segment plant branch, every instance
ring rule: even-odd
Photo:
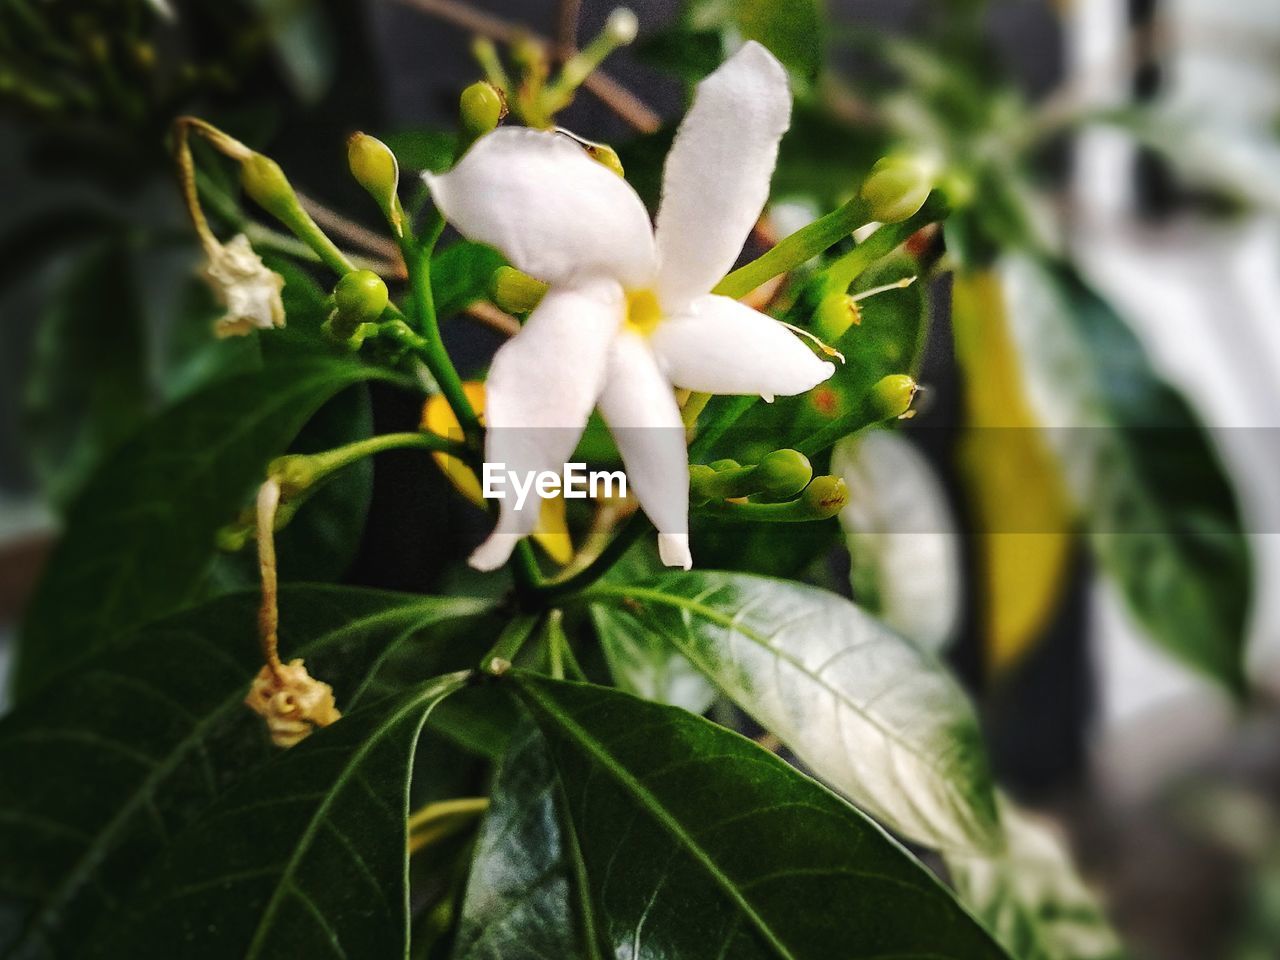
[[[451,23],[467,31],[502,42],[509,43],[522,39],[541,45],[548,54],[555,54],[555,46],[552,41],[519,25],[476,9],[461,0],[397,0],[395,1]],[[662,125],[661,117],[629,90],[602,70],[596,70],[584,81],[583,86],[636,131],[647,134],[656,132]]]

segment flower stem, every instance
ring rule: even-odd
[[[792,271],[837,243],[847,238],[868,221],[867,206],[862,200],[855,198],[836,210],[824,216],[782,240],[762,256],[726,276],[714,289],[714,293],[738,299],[745,296],[774,277]]]
[[[269,479],[260,486],[256,505],[257,527],[257,544],[261,586],[261,599],[258,618],[260,639],[265,663],[277,680],[281,679],[282,666],[278,653],[278,578],[274,536],[274,526],[281,493],[280,485],[273,479]]]

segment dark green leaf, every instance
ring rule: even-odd
[[[1244,690],[1243,650],[1251,597],[1251,562],[1235,494],[1209,437],[1188,402],[1153,370],[1143,348],[1115,311],[1065,265],[1022,257],[1006,263],[1010,319],[1027,371],[1031,397],[1038,399],[1048,443],[1063,466],[1066,485],[1090,528],[1091,542],[1106,571],[1114,578],[1133,613],[1161,646],[1238,694]]]
[[[242,705],[249,683],[261,665],[256,635],[256,594],[222,598],[151,627],[105,652],[56,685],[56,695],[34,699],[0,724],[0,850],[0,919],[0,955],[29,958],[73,956],[101,914],[116,907],[120,897],[176,833],[247,771],[271,755],[261,720]],[[485,609],[475,602],[322,587],[285,587],[281,596],[281,649],[285,658],[304,657],[311,674],[333,685],[339,708],[348,711],[477,660],[492,638],[460,635],[452,625]]]
[[[469,672],[445,676],[357,711],[276,756],[226,793],[175,839],[122,908],[112,912],[93,937],[87,957],[130,958],[177,953],[186,958],[272,958],[292,956],[404,956],[408,948],[407,829],[409,775],[418,736],[431,708],[466,682]]]
[[[1006,956],[931,874],[862,814],[770,753],[738,735],[678,709],[645,702],[608,689],[519,675],[514,682],[548,742],[582,858],[597,928],[608,956],[775,958],[814,960],[899,957],[1000,958]]]
[[[1000,844],[992,782],[976,721],[965,696],[939,663],[842,597],[805,585],[743,574],[695,572],[668,574],[638,585],[599,585],[587,594],[592,601],[626,605],[635,617],[660,634],[821,777],[871,813],[911,838],[938,848],[989,850]]]
[[[461,311],[476,301],[488,297],[490,280],[495,270],[504,265],[505,259],[493,248],[480,244],[463,241],[453,244],[435,257],[432,262],[432,288],[437,314],[444,319]]]
[[[449,168],[453,161],[459,139],[454,132],[430,130],[409,130],[384,135],[382,139],[395,155],[402,169],[402,177],[405,171],[420,172],[425,171],[440,172]]]
[[[539,960],[596,956],[591,914],[580,886],[581,856],[564,822],[563,800],[542,736],[535,732],[516,738],[499,768],[484,825],[477,840],[454,953],[455,960]]]
[[[39,336],[27,392],[28,450],[53,502],[64,505],[85,480],[97,462],[131,432],[144,417],[151,397],[143,312],[133,272],[134,264],[127,245],[118,237],[95,248],[78,261],[57,292],[38,328]]]
[[[70,508],[65,532],[41,581],[25,622],[15,673],[15,689],[23,696],[72,664],[74,660],[137,625],[170,612],[191,601],[213,557],[216,530],[231,519],[272,458],[282,453],[299,429],[322,403],[350,384],[389,375],[348,359],[313,356],[223,380],[163,413],[106,459]]]

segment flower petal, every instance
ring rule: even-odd
[[[624,331],[614,342],[607,369],[606,384],[599,401],[600,411],[612,434],[625,464],[628,487],[659,531],[659,547],[664,564],[689,569],[692,563],[687,540],[689,481],[685,432],[672,386],[661,373],[648,343],[640,336]]]
[[[672,383],[681,388],[715,394],[759,394],[769,401],[776,395],[803,393],[832,376],[834,365],[815,356],[810,346],[779,322],[728,297],[709,295],[694,299],[684,314],[668,318],[658,325],[650,340],[661,367]]]
[[[626,181],[587,156],[583,149],[561,134],[507,126],[482,137],[449,173],[423,176],[445,218],[467,238],[495,246],[514,266],[548,283],[572,285],[583,278],[610,277],[629,287],[649,284],[656,264],[652,229],[644,205]]]
[[[766,202],[780,140],[790,124],[791,99],[785,68],[762,46],[752,40],[699,85],[692,106],[680,127],[665,164],[662,200],[657,220],[659,267],[658,292],[665,307],[673,313],[694,297],[708,292],[731,269]]]
[[[609,348],[623,315],[623,296],[617,282],[603,281],[577,288],[551,288],[522,330],[496,353],[486,384],[486,463],[501,471],[512,471],[522,479],[543,471],[562,472],[581,435],[601,389]],[[519,539],[537,528],[543,501],[531,491],[521,510],[516,508],[516,499],[508,482],[494,533],[473,554],[469,562],[479,570],[493,570],[505,563]]]

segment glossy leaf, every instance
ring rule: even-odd
[[[1009,840],[1005,855],[995,858],[948,856],[947,869],[958,892],[1011,954],[1021,960],[1119,960],[1126,955],[1098,900],[1078,875],[1066,847],[1048,826],[1005,799],[1001,804],[1001,817]]]
[[[686,712],[640,700],[610,689],[519,675],[513,682],[547,740],[580,851],[603,956],[778,958],[789,960],[943,956],[957,960],[1005,957],[1001,950],[925,868],[857,810],[749,740]]]
[[[1046,435],[1030,406],[999,279],[991,272],[961,273],[954,278],[952,320],[957,360],[963,372],[966,429],[958,440],[956,457],[962,486],[970,506],[978,547],[975,559],[979,622],[987,666],[996,678],[1015,667],[1036,644],[1057,608],[1067,576],[1075,535],[1072,509]]]
[[[26,393],[28,451],[52,501],[63,505],[84,481],[98,460],[131,433],[144,416],[151,399],[143,312],[127,244],[118,238],[102,243],[75,263],[38,325],[37,347]]]
[[[653,701],[679,707],[696,714],[702,714],[710,707],[716,696],[715,687],[691,663],[645,623],[621,607],[595,606],[591,612],[603,652],[616,685],[623,690]]]
[[[941,483],[922,454],[908,440],[895,432],[880,430],[845,439],[833,449],[831,471],[845,480],[850,500],[839,516],[851,557],[851,585],[858,604],[900,634],[934,653],[948,645],[958,627],[962,598],[962,576],[959,534]]]
[[[595,587],[587,596],[596,603],[622,604],[664,637],[760,724],[778,736],[815,773],[873,815],[910,838],[938,848],[991,849],[1000,843],[992,783],[977,724],[966,697],[938,662],[851,603],[835,594],[800,584],[742,574],[695,572],[670,574],[636,585]]]
[[[71,956],[151,861],[191,819],[248,771],[272,754],[260,719],[243,707],[244,694],[261,664],[256,635],[257,595],[243,594],[217,600],[150,627],[106,651],[0,723],[0,874],[0,955],[26,958]],[[475,601],[417,597],[346,588],[284,587],[281,597],[281,647],[284,657],[303,656],[312,674],[333,685],[340,709],[348,712],[437,674],[465,667],[479,658],[491,638],[459,636],[445,628],[485,609]]]
[[[260,766],[200,815],[171,843],[122,908],[110,914],[94,936],[87,957],[128,958],[176,952],[187,958],[266,958],[321,955],[386,957],[406,955],[408,945],[407,826],[410,769],[419,733],[432,707],[466,683],[469,672],[451,674],[352,713]]]
[[[1008,260],[1004,274],[1012,327],[1027,370],[1030,394],[1062,469],[1068,490],[1090,529],[1092,546],[1136,618],[1162,647],[1238,694],[1244,690],[1243,649],[1251,599],[1252,564],[1234,491],[1204,428],[1184,398],[1154,371],[1138,340],[1109,305],[1083,283],[1065,264],[1020,257]]]
[[[563,800],[542,735],[533,730],[514,740],[499,769],[482,829],[476,842],[454,953],[455,960],[543,960],[547,958],[596,957],[593,920],[580,879],[583,868],[576,842],[564,820]]]
[[[303,424],[322,403],[349,385],[389,374],[342,358],[314,356],[221,380],[165,412],[114,452],[101,466],[68,511],[66,532],[50,561],[26,618],[15,673],[15,691],[25,696],[86,654],[135,626],[175,610],[193,599],[213,557],[216,531],[234,516],[271,459],[283,452]]]

